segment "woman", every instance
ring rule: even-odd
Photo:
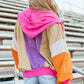
[[[64,22],[60,20],[58,9],[58,8],[54,0],[29,0],[29,7],[17,14],[17,21],[15,27],[13,36],[11,49],[16,66],[16,67],[18,70],[23,72],[24,84],[70,84],[70,80],[74,79],[73,78],[72,67],[72,63],[70,54],[68,50],[65,38],[64,30],[63,25]]]

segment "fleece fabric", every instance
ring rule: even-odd
[[[14,31],[13,36],[11,49],[13,56],[13,57],[15,61],[16,67],[18,70],[23,72],[23,76],[26,77],[32,77],[42,75],[52,75],[57,77],[57,83],[60,84],[64,84],[70,82],[73,78],[72,67],[72,63],[70,53],[69,53],[65,38],[64,30],[64,26],[63,25],[64,21],[60,21],[59,17],[54,13],[50,11],[42,11],[29,8],[27,8],[21,12],[17,14],[17,20]]]

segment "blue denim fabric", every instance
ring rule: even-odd
[[[24,84],[57,84],[57,78],[55,76],[49,75],[40,75],[42,76],[38,76],[29,78],[24,78]]]

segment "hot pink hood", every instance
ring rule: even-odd
[[[17,17],[20,23],[22,29],[25,34],[31,38],[33,38],[46,29],[51,25],[55,23],[60,23],[61,24],[65,22],[63,21],[61,22],[57,15],[54,13],[50,11],[42,11],[29,8],[27,8],[21,12],[17,14]],[[62,28],[63,30],[63,25]]]

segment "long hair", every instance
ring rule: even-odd
[[[44,11],[51,11],[58,15],[59,18],[59,10],[57,5],[55,1],[53,0],[28,0],[29,7],[33,9]]]

